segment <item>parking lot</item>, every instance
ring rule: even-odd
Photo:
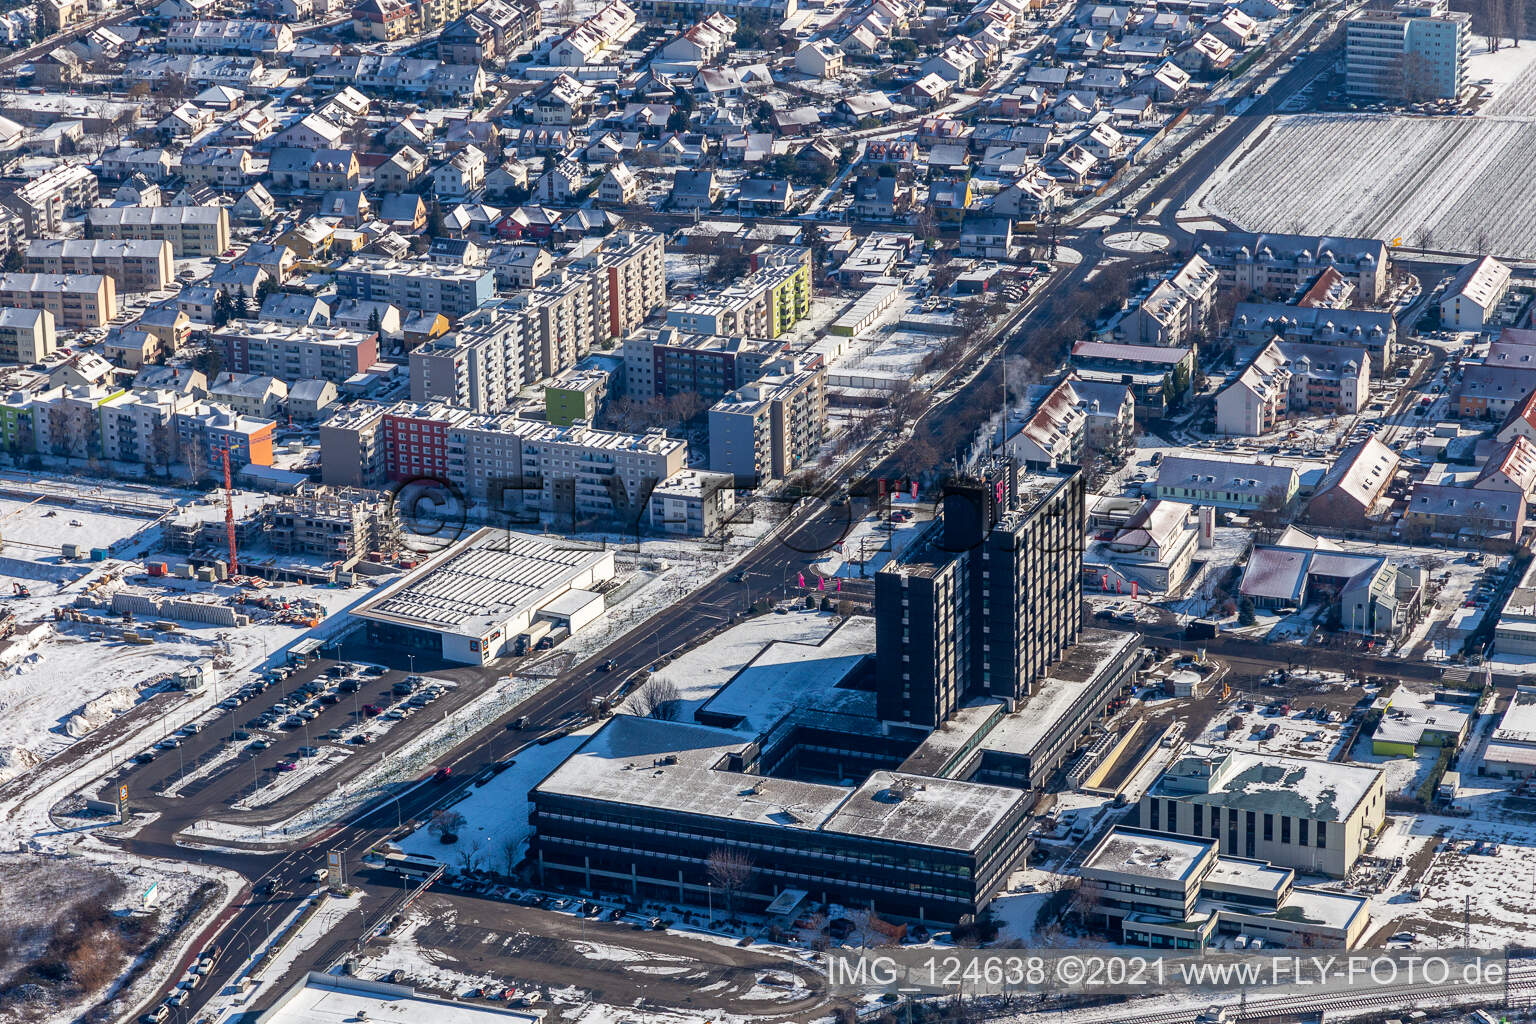
[[[213,713],[177,731],[165,734],[151,746],[138,752],[104,788],[101,799],[114,800],[118,785],[126,784],[134,808],[163,810],[193,802],[207,810],[221,805],[238,809],[256,809],[301,793],[308,781],[368,752],[382,758],[417,731],[405,723],[422,715],[445,716],[473,696],[476,687],[373,665],[317,659],[304,666],[275,670],[250,680],[221,701]]]

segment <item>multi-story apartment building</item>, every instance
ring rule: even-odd
[[[544,388],[546,421],[557,426],[570,426],[579,421],[592,425],[608,393],[610,373],[600,369],[566,371],[547,382]]]
[[[1221,287],[1234,288],[1244,294],[1250,291],[1289,296],[1299,293],[1324,269],[1331,267],[1353,284],[1366,304],[1375,303],[1386,291],[1389,267],[1389,253],[1385,241],[1373,239],[1207,230],[1199,230],[1196,241],[1196,253],[1219,271]]]
[[[171,244],[165,240],[111,239],[35,239],[28,244],[25,256],[25,270],[36,273],[67,274],[99,274],[113,278],[117,293],[137,293],[157,291],[170,287],[174,279],[174,256]]]
[[[182,459],[199,479],[214,476],[222,472],[222,458],[227,452],[232,472],[249,465],[272,466],[275,423],[270,420],[244,416],[224,406],[212,403],[196,403],[177,411],[174,417],[178,446]]]
[[[386,474],[382,433],[384,407],[372,404],[359,404],[343,408],[321,424],[318,433],[321,456],[321,482],[327,486],[348,487],[372,487],[383,483]]]
[[[689,334],[670,326],[653,331],[640,331],[625,338],[622,348],[626,394],[637,399],[668,398],[685,393],[697,395],[704,402],[711,403],[761,377],[769,363],[782,356],[783,343],[760,339]]]
[[[338,297],[343,300],[351,299],[388,302],[400,308],[439,313],[454,319],[464,316],[492,298],[495,290],[494,272],[481,267],[443,265],[424,262],[400,261],[377,257],[356,257],[337,271]]]
[[[83,163],[62,164],[34,178],[19,188],[0,196],[0,203],[21,218],[28,236],[35,238],[56,236],[62,233],[64,218],[91,208],[99,198],[99,182],[95,174]]]
[[[1366,350],[1330,346],[1289,343],[1273,341],[1259,352],[1241,374],[1215,398],[1215,427],[1218,433],[1252,436],[1268,433],[1299,412],[1352,415],[1358,412],[1369,393],[1371,366]]]
[[[521,476],[530,486],[523,494],[537,498],[539,510],[563,522],[594,520],[635,524],[646,514],[652,488],[687,466],[687,442],[658,428],[639,434],[599,431],[579,424],[568,427],[555,427],[523,437]]]
[[[765,247],[752,255],[752,270],[748,276],[712,297],[690,301],[668,309],[667,324],[689,332],[716,335],[744,335],[749,337],[777,339],[797,321],[809,313],[811,300],[810,250],[802,247],[782,245]]]
[[[465,316],[454,332],[412,349],[409,358],[412,402],[438,402],[479,413],[495,413],[507,409],[525,385],[539,378],[541,363],[525,342],[525,306],[513,300],[494,300]]]
[[[1416,102],[1433,99],[1457,100],[1466,86],[1471,43],[1471,14],[1451,11],[1447,0],[1402,0],[1389,9],[1364,9],[1346,20],[1345,76],[1347,92],[1356,96]]]
[[[199,258],[220,256],[229,248],[229,212],[222,206],[161,207],[123,206],[87,210],[86,230],[88,239],[137,239],[169,241],[177,258]]]
[[[158,467],[168,467],[179,460],[178,435],[174,421],[175,414],[196,401],[188,394],[167,389],[134,389],[119,395],[101,405],[100,411],[103,458]]]
[[[39,362],[56,349],[55,317],[49,310],[8,307],[0,308],[0,363],[28,364]]]
[[[532,379],[552,376],[572,366],[590,352],[597,339],[600,305],[595,298],[597,288],[593,276],[575,273],[568,268],[547,275],[535,289],[511,300],[514,308],[520,308],[524,324],[525,365],[533,367]]]
[[[1245,344],[1262,345],[1275,337],[1290,342],[1351,349],[1364,349],[1369,355],[1374,371],[1379,374],[1391,366],[1396,349],[1397,325],[1393,314],[1386,310],[1293,306],[1275,302],[1243,302],[1236,306],[1230,332],[1231,338]]]
[[[58,326],[67,329],[87,329],[107,326],[117,315],[116,291],[113,279],[104,275],[0,273],[0,306],[47,310]]]
[[[637,329],[652,312],[665,304],[664,235],[647,231],[623,231],[604,239],[601,247],[573,264],[572,271],[592,278],[596,330],[603,338],[623,339]]]
[[[299,326],[240,320],[211,333],[209,341],[223,346],[227,367],[234,372],[269,375],[290,383],[303,379],[325,380],[340,385],[354,375],[364,372],[378,361],[377,334],[336,327]]]
[[[281,414],[288,395],[288,388],[285,382],[274,377],[255,374],[223,372],[217,375],[208,386],[208,398],[232,409],[240,414],[262,419],[275,419]]]
[[[287,24],[276,22],[234,19],[229,20],[196,18],[176,20],[169,28],[164,44],[166,52],[193,54],[281,55],[294,49],[294,34]]]
[[[814,457],[826,433],[826,372],[824,367],[794,368],[791,364],[723,397],[709,411],[710,471],[732,474],[740,485],[752,486],[760,482],[784,478]]]
[[[448,431],[456,423],[465,419],[469,414],[433,403],[423,404],[400,403],[385,411],[381,423],[381,447],[386,478],[393,482],[407,482],[417,480],[448,481]]]
[[[1177,271],[1159,284],[1137,305],[1126,313],[1115,326],[1115,340],[1132,344],[1180,346],[1187,344],[1206,329],[1216,297],[1220,273],[1200,256],[1196,254]]]

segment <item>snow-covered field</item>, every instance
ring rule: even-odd
[[[49,504],[29,502],[0,496],[0,553],[9,558],[31,562],[56,561],[60,555],[63,543],[76,543],[91,547],[107,547],[134,537],[152,525],[152,520],[145,517],[72,509]],[[78,562],[75,572],[83,572],[93,567]]]
[[[1488,52],[1486,37],[1478,37],[1479,41],[1474,45],[1468,62],[1467,79],[1474,83],[1488,83],[1480,86],[1494,97],[1478,111],[1484,116],[1513,115],[1527,116],[1536,115],[1536,45],[1528,41],[1522,46],[1504,46],[1496,52]]]
[[[1509,117],[1445,118],[1370,115],[1309,114],[1274,118],[1260,131],[1255,143],[1244,148],[1213,175],[1199,211],[1226,217],[1245,229],[1401,239],[1404,244],[1451,251],[1491,251],[1505,257],[1536,258],[1536,193],[1524,186],[1530,153],[1536,150],[1536,121]]]

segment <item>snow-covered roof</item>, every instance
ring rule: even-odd
[[[1158,835],[1134,831],[1117,826],[1109,831],[1082,864],[1083,876],[1093,878],[1097,872],[1110,872],[1173,881],[1186,881],[1208,860],[1216,853],[1217,841],[1184,836]]]
[[[1214,747],[1193,746],[1165,772],[1148,792],[1154,796],[1192,798],[1202,803],[1325,821],[1344,822],[1384,776],[1378,768]],[[1189,785],[1191,779],[1206,781]]]
[[[857,789],[732,771],[726,767],[732,755],[749,756],[758,739],[732,730],[618,714],[537,787],[535,795],[557,795],[607,803],[640,805],[649,809],[811,832],[830,832],[948,850],[975,850],[1028,798],[1021,790],[883,771],[874,772]]]

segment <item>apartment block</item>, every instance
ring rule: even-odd
[[[175,413],[174,419],[178,443],[183,459],[199,478],[214,476],[222,471],[222,458],[227,452],[232,472],[249,465],[271,466],[273,459],[273,442],[275,423],[271,420],[244,416],[224,406],[212,403],[197,403]]]
[[[377,334],[336,327],[286,325],[242,320],[210,333],[210,342],[223,346],[227,368],[238,373],[266,375],[288,382],[304,379],[324,380],[340,385],[356,374],[364,372],[378,361]]]
[[[711,297],[693,300],[668,309],[667,325],[694,333],[714,335],[743,335],[756,338],[776,339],[809,313],[811,298],[810,250],[795,246],[767,246],[752,255],[752,271],[743,279]]]
[[[321,482],[327,486],[346,487],[373,487],[383,483],[386,474],[382,433],[384,407],[377,405],[358,404],[344,408],[323,422],[317,431],[320,449]]]
[[[0,363],[29,364],[39,362],[56,349],[55,317],[49,310],[6,307],[0,309]]]
[[[826,370],[820,366],[770,374],[747,386],[727,394],[709,410],[710,471],[732,474],[740,485],[752,486],[761,481],[782,479],[815,457],[826,431]]]
[[[66,274],[97,274],[112,277],[118,293],[139,293],[163,290],[172,286],[175,271],[173,247],[168,241],[129,239],[35,239],[28,244],[25,255],[25,270],[37,273]]]
[[[663,234],[646,231],[623,231],[606,238],[599,249],[577,261],[572,267],[573,272],[593,278],[593,299],[596,304],[595,329],[607,338],[622,339],[635,331],[650,314],[665,304],[666,290]]]
[[[191,396],[167,389],[133,389],[101,404],[100,411],[103,458],[158,467],[168,467],[179,460],[178,434],[174,421],[175,414],[193,404]]]
[[[671,326],[652,331],[643,330],[625,338],[622,347],[626,394],[637,399],[669,398],[679,394],[694,394],[707,403],[717,401],[729,392],[745,386],[762,375],[767,365],[783,353],[783,343],[760,339],[691,334]]]
[[[524,386],[540,377],[542,363],[525,343],[525,304],[512,300],[494,300],[463,317],[455,331],[414,348],[408,356],[412,402],[437,402],[478,413],[497,413],[507,409]]]
[[[1196,253],[1219,271],[1221,287],[1288,296],[1298,293],[1329,266],[1353,284],[1366,304],[1374,303],[1386,293],[1390,256],[1385,241],[1374,239],[1208,230],[1199,230],[1196,239]]]
[[[538,287],[512,300],[514,306],[521,308],[524,322],[525,364],[534,368],[532,379],[552,376],[572,366],[590,352],[596,340],[601,306],[596,297],[600,284],[591,277],[567,269],[556,271],[544,278]]]
[[[230,239],[228,211],[222,206],[161,207],[122,206],[91,209],[86,214],[86,234],[89,239],[132,239],[166,241],[170,243],[176,258],[200,258],[221,256],[228,248]]]
[[[112,278],[102,275],[6,273],[0,275],[0,307],[6,306],[45,310],[51,314],[57,326],[66,329],[86,329],[104,327],[117,316],[116,289]]]
[[[1185,346],[1206,328],[1215,300],[1220,276],[1218,270],[1197,254],[1175,273],[1160,283],[1115,325],[1116,341],[1134,344]]]
[[[1215,428],[1218,433],[1251,436],[1266,434],[1299,413],[1352,415],[1358,412],[1369,393],[1371,363],[1366,350],[1273,341],[1264,347],[1233,382],[1221,391],[1215,399]]]
[[[424,262],[400,261],[377,257],[355,257],[337,272],[338,297],[343,300],[351,299],[388,302],[400,308],[439,313],[454,319],[464,316],[492,298],[495,291],[494,272],[480,267],[441,265]]]
[[[1468,83],[1467,70],[1471,44],[1471,14],[1451,11],[1446,0],[1404,0],[1387,9],[1363,9],[1346,21],[1345,69],[1346,89],[1353,96],[1413,102],[1435,99],[1457,100]]]
[[[593,369],[565,372],[545,384],[545,414],[548,422],[557,426],[571,426],[579,420],[592,425],[608,393],[610,375],[605,370]]]
[[[64,218],[91,208],[100,199],[98,178],[84,163],[61,165],[40,175],[14,191],[0,196],[0,203],[21,218],[28,236],[36,238],[62,234]]]

